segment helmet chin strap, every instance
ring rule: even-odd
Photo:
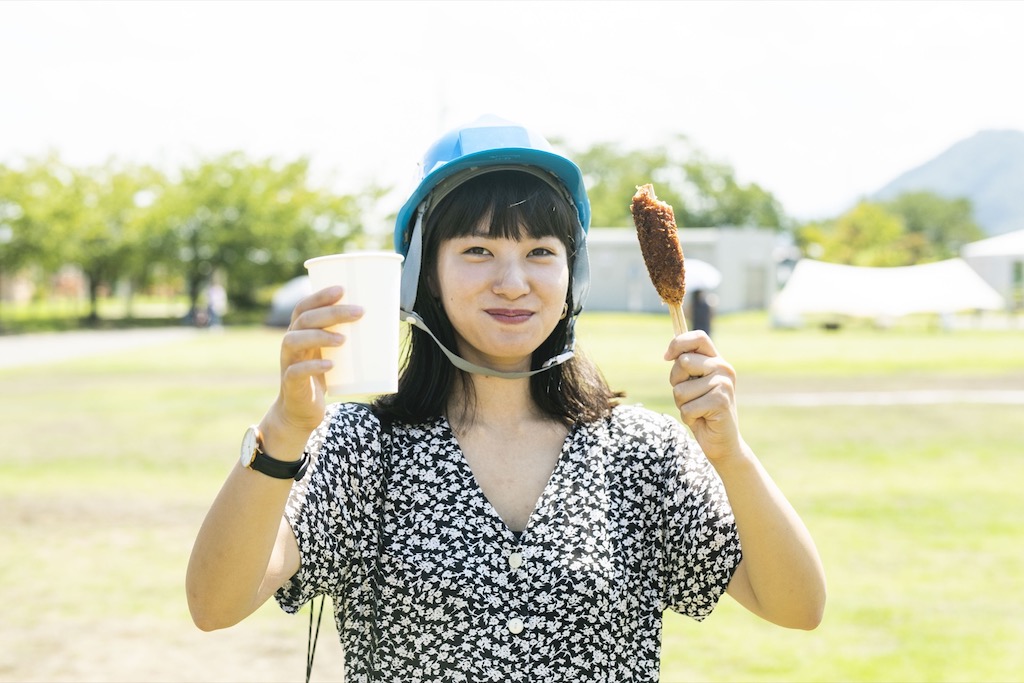
[[[472,363],[459,356],[445,346],[434,334],[420,317],[414,312],[402,311],[401,316],[402,320],[426,332],[455,367],[468,373],[504,379],[520,379],[529,377],[548,370],[571,359],[574,355],[574,351],[569,347],[560,354],[546,361],[541,368],[530,371],[508,372],[499,371]]]
[[[461,357],[445,346],[428,327],[419,314],[413,311],[417,293],[422,256],[422,225],[430,201],[428,197],[419,207],[407,255],[403,267],[401,289],[400,319],[426,332],[453,365],[459,369],[469,373],[505,379],[522,379],[546,371],[571,359],[574,355],[575,335],[574,328],[577,317],[582,307],[582,300],[585,295],[586,275],[573,277],[578,281],[574,286],[574,304],[575,310],[571,312],[568,324],[568,343],[563,352],[545,361],[539,369],[529,371],[509,372],[499,371],[472,363]],[[589,269],[585,244],[581,240],[583,247],[577,255],[577,273],[581,272],[581,268]]]

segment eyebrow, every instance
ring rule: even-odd
[[[496,235],[491,233],[478,230],[472,232],[458,237],[454,237],[451,239],[474,239],[497,240],[507,240],[517,242],[553,240],[564,244],[560,238],[554,235],[547,234],[535,236],[524,230],[519,237],[508,237],[500,234]]]

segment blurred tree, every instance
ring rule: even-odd
[[[697,210],[689,210],[689,204],[683,200],[686,218],[683,224],[693,226],[746,226],[781,229],[790,228],[790,222],[786,216],[781,205],[772,194],[755,183],[743,185],[736,179],[733,169],[728,165],[711,161],[702,154],[695,152],[689,161],[683,164],[687,179],[694,189],[696,195],[692,203]]]
[[[27,160],[21,169],[0,166],[0,230],[3,236],[0,252],[0,267],[9,274],[34,265],[44,270],[54,269],[63,263],[69,235],[66,229],[68,215],[75,212],[73,205],[69,204],[67,194],[74,177],[55,155],[44,158]]]
[[[132,316],[132,298],[135,293],[156,284],[166,285],[174,283],[176,270],[169,269],[165,256],[171,242],[165,221],[154,208],[161,197],[168,191],[169,180],[163,172],[151,166],[133,167],[131,178],[120,178],[120,190],[112,188],[111,194],[119,198],[115,201],[120,205],[126,233],[132,241],[132,248],[125,253],[122,274],[127,285],[126,311],[128,316]],[[113,181],[116,186],[119,179],[115,177]]]
[[[121,280],[128,284],[129,312],[133,285],[143,282],[155,254],[150,248],[149,234],[155,227],[148,222],[147,202],[139,200],[161,182],[161,176],[154,169],[129,166],[123,168],[111,160],[105,166],[72,170],[66,199],[75,204],[66,212],[67,227],[72,235],[65,258],[80,267],[87,279],[90,311],[88,319],[93,322],[99,319],[98,304],[100,289],[105,286],[111,289]]]
[[[868,202],[860,202],[852,209],[838,218],[835,222],[830,240],[826,244],[824,260],[831,262],[862,266],[888,266],[907,265],[907,258],[898,244],[905,233],[905,226],[901,218],[889,212],[882,206]]]
[[[197,307],[202,290],[216,271],[225,274],[227,293],[233,304],[245,307],[255,303],[257,289],[301,274],[303,260],[311,255],[338,251],[364,233],[361,198],[334,194],[309,187],[307,159],[278,164],[270,160],[252,161],[236,151],[182,170],[180,179],[170,184],[153,205],[154,218],[166,225],[168,242],[164,246],[163,259],[175,261],[183,274],[193,310]]]
[[[269,160],[251,161],[237,151],[181,169],[173,178],[153,168],[117,164],[113,160],[102,166],[78,169],[65,166],[57,156],[27,160],[18,168],[0,165],[0,269],[7,274],[30,268],[44,278],[66,264],[77,264],[87,277],[90,299],[89,319],[98,319],[98,296],[102,286],[128,282],[128,308],[130,316],[132,292],[160,280],[186,288],[194,309],[215,272],[223,276],[231,302],[243,308],[256,302],[257,291],[303,273],[303,261],[310,256],[341,251],[348,245],[366,246],[363,219],[387,190],[372,185],[359,194],[344,195],[311,186],[307,159],[282,163]]]
[[[673,206],[678,225],[696,227],[733,226],[755,226],[779,229],[789,228],[789,222],[780,204],[773,195],[756,184],[743,184],[738,181],[732,168],[728,164],[714,162],[692,146],[684,136],[676,136],[663,146],[637,150],[627,150],[614,143],[600,143],[570,154],[584,171],[592,210],[592,225],[599,227],[631,226],[630,201],[638,184],[653,183],[658,197]]]
[[[965,199],[947,199],[929,192],[904,193],[890,201],[879,203],[863,200],[835,219],[804,224],[795,231],[796,243],[807,256],[831,262],[865,266],[904,266],[947,259],[956,256],[963,244],[984,237],[983,233],[973,220],[970,202]]]
[[[21,268],[25,260],[24,228],[22,224],[25,214],[24,210],[19,201],[21,197],[20,187],[23,181],[19,172],[0,164],[0,332],[4,327],[2,311],[7,294],[3,289],[8,280],[13,280],[12,276]]]
[[[912,256],[914,263],[947,259],[957,256],[962,246],[985,237],[985,233],[974,220],[972,202],[966,198],[946,198],[931,192],[922,191],[904,193],[882,204],[888,211],[902,218],[909,235],[919,236],[915,243],[920,246],[920,251]]]
[[[0,164],[0,274],[10,274],[20,269],[38,249],[33,247],[31,231],[26,230],[26,214],[24,206],[24,173]]]

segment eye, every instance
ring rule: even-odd
[[[528,245],[529,249],[529,256],[534,257],[558,257],[565,253],[565,245],[555,238],[543,238],[532,241],[534,242]]]
[[[466,248],[461,252],[466,255],[484,256],[489,255],[490,252],[485,248],[481,246],[471,246]]]

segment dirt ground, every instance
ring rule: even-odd
[[[305,673],[307,620],[301,616],[291,618],[281,613],[279,624],[262,623],[256,626],[247,623],[223,632],[202,633],[183,620],[177,623],[145,617],[126,619],[99,616],[86,622],[55,617],[24,629],[7,622],[0,630],[4,647],[0,657],[0,680],[32,682],[145,682],[173,681],[220,682],[249,681],[258,682],[303,681]],[[341,681],[343,677],[340,648],[333,630],[324,627],[318,647],[312,681]]]
[[[87,495],[0,496],[0,610],[0,682],[132,682],[256,682],[303,681],[305,676],[309,611],[292,617],[270,602],[247,620],[231,629],[210,633],[201,632],[190,622],[183,585],[190,547],[209,501],[182,501],[168,505],[168,495],[155,499]],[[176,341],[197,333],[187,327],[162,330],[75,333],[0,337],[0,369]],[[313,668],[312,681],[343,681],[342,654],[331,614],[325,612]]]
[[[183,584],[191,543],[205,510],[199,504],[153,501],[148,505],[137,499],[116,500],[61,496],[59,500],[0,497],[0,513],[8,524],[0,530],[0,600],[4,614],[0,622],[0,682],[241,682],[304,681],[310,608],[295,616],[286,614],[272,601],[236,627],[206,634],[194,627],[188,614]],[[324,614],[313,671],[313,681],[343,681],[342,654],[330,610]]]

